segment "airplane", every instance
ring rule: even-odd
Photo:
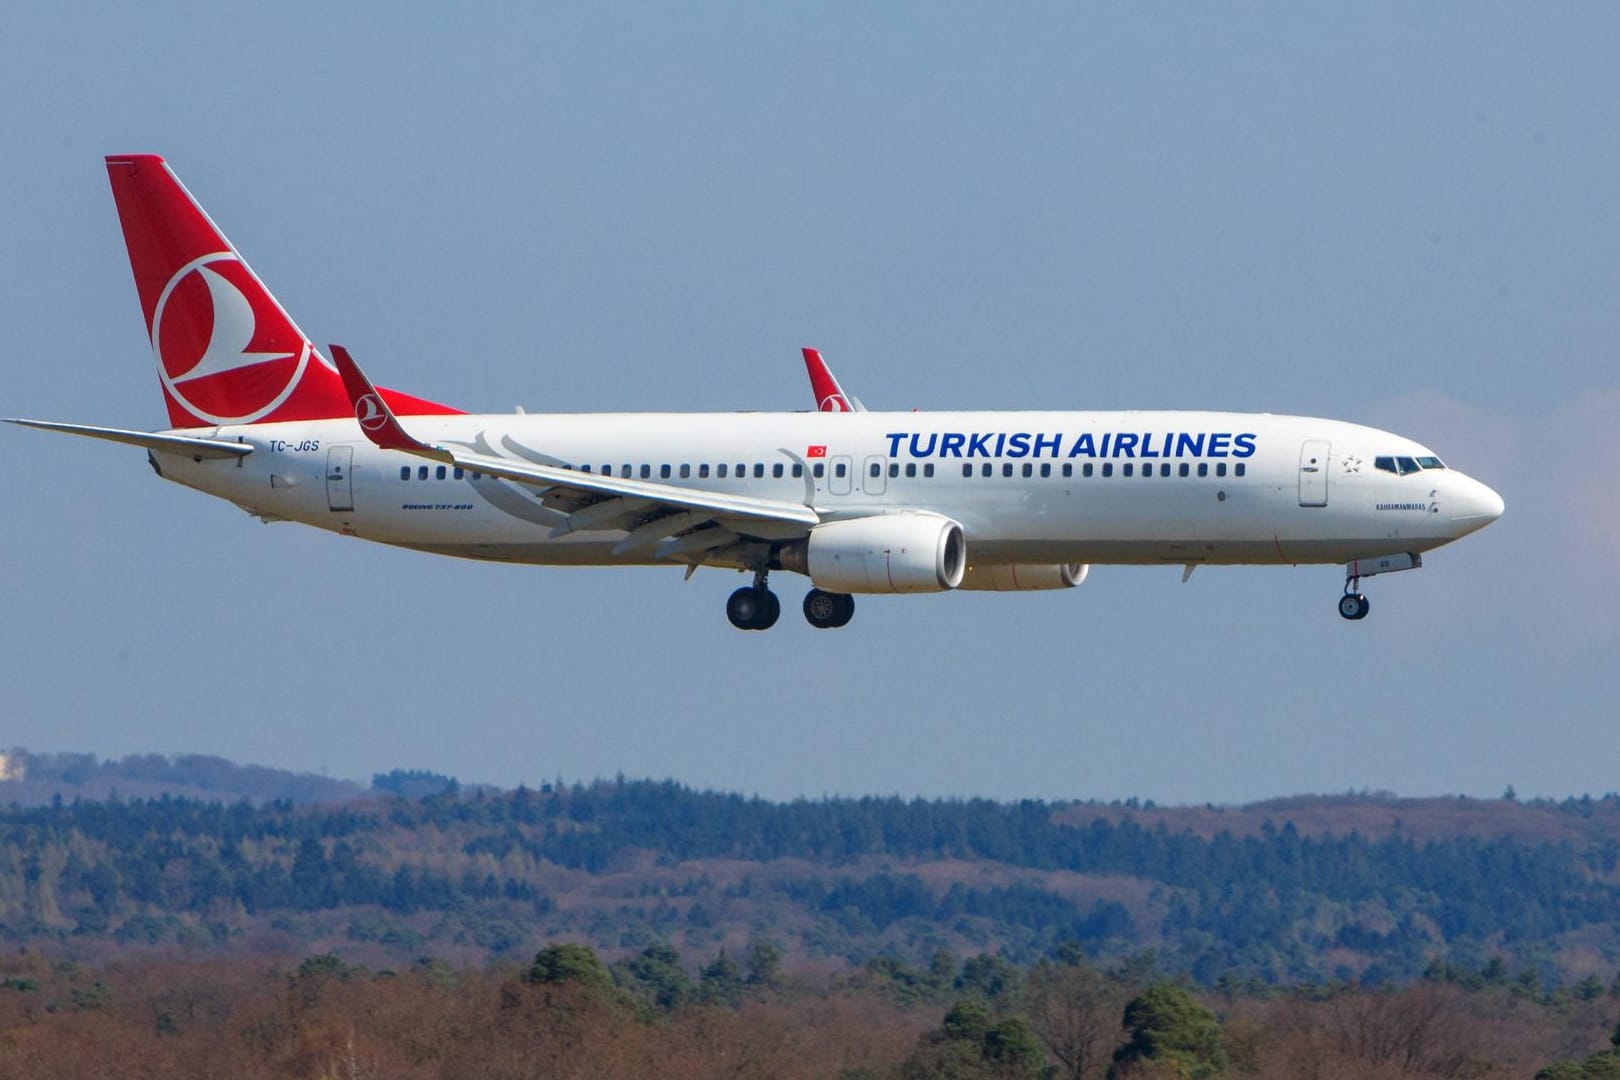
[[[1499,494],[1408,438],[1346,421],[1266,414],[1201,411],[882,412],[865,410],[839,388],[814,350],[804,351],[820,408],[813,413],[477,414],[373,384],[346,349],[317,350],[160,156],[133,153],[105,159],[170,424],[159,432],[20,418],[12,423],[142,447],[160,477],[231,501],[264,521],[296,521],[336,533],[440,555],[541,565],[653,565],[725,568],[753,575],[727,599],[726,616],[738,630],[767,630],[781,614],[768,575],[793,572],[809,579],[803,614],[813,628],[837,628],[851,621],[855,595],[1067,589],[1083,583],[1092,564],[1179,565],[1184,581],[1203,564],[1343,564],[1340,616],[1360,621],[1370,610],[1361,579],[1421,567],[1423,554],[1487,526],[1504,512]]]

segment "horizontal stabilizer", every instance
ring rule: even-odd
[[[29,427],[61,432],[201,458],[228,458],[246,456],[254,449],[250,444],[197,437],[17,418],[7,418],[7,422]]]

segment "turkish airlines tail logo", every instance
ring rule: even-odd
[[[178,427],[343,417],[351,413],[339,378],[160,157],[150,155],[108,157],[107,168],[172,425]]]

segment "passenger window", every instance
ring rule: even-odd
[[[1122,476],[1127,477],[1131,477],[1133,474],[1133,463],[1125,463],[1122,467]]]
[[[1169,477],[1171,474],[1171,467],[1169,463],[1162,463],[1160,467],[1160,477]]]
[[[418,473],[418,480],[427,480],[429,471],[427,466],[419,466]]]
[[[835,464],[835,477],[842,478],[847,475],[848,467],[846,462],[839,462]]]
[[[755,479],[763,479],[765,471],[763,463],[756,463],[753,468],[753,474]]]
[[[981,467],[981,476],[988,479],[992,474],[992,465],[986,461]]]
[[[1102,466],[1101,475],[1105,478],[1111,477],[1113,473],[1113,466],[1111,462],[1105,462]]]
[[[666,463],[660,465],[660,478],[665,479],[669,479],[672,474],[672,469],[671,465]]]
[[[639,471],[641,479],[651,479],[651,468],[650,464],[642,464]]]
[[[933,463],[925,463],[923,474],[925,478],[930,478],[934,476],[934,467]]]
[[[609,477],[613,476],[613,470],[611,464],[605,464],[601,466],[600,471],[602,475]],[[478,477],[475,473],[475,479]]]
[[[1183,462],[1179,465],[1179,476],[1184,478],[1190,476],[1190,467],[1189,463]]]
[[[813,467],[813,476],[818,479],[825,477],[825,464],[821,462],[817,462]]]
[[[588,474],[592,473],[592,466],[589,464],[583,464],[580,469],[585,473]],[[458,480],[461,475],[460,469],[457,469],[454,475]]]
[[[435,472],[435,479],[442,480],[446,478],[446,467],[442,465],[436,467]]]
[[[1043,463],[1040,467],[1040,474],[1043,478],[1051,476],[1051,465],[1048,463]]]
[[[1021,472],[1024,478],[1030,478],[1033,474],[1033,464],[1027,462],[1023,464]]]
[[[1090,462],[1085,462],[1082,467],[1082,474],[1084,478],[1091,478],[1094,473],[1094,464]]]
[[[772,477],[779,479],[784,477],[784,466],[780,463],[775,463],[772,467]]]
[[[1216,464],[1216,477],[1224,477],[1227,473],[1227,468],[1226,463],[1222,462]]]
[[[400,479],[403,481],[408,481],[410,477],[410,466],[402,466],[400,470]]]
[[[962,474],[964,478],[970,478],[973,474],[973,466],[969,463],[965,463],[962,467]]]
[[[1245,476],[1246,471],[1246,463],[1237,463],[1234,467],[1234,474],[1239,477]]]
[[[698,467],[698,477],[701,479],[705,479],[709,477],[710,467],[707,463],[700,463]]]
[[[869,467],[869,476],[876,479],[882,475],[882,465],[874,461]]]
[[[688,479],[691,475],[691,465],[688,463],[682,463],[679,467],[679,477],[682,479]]]
[[[1072,477],[1073,468],[1072,463],[1063,463],[1061,472],[1062,476],[1066,478]]]
[[[734,477],[740,479],[746,478],[747,472],[747,467],[745,463],[740,463],[735,466]]]
[[[793,478],[803,478],[803,465],[799,463],[794,463],[791,467],[791,474]]]
[[[1004,463],[1002,476],[1009,478],[1013,475],[1013,465],[1010,463]]]
[[[908,478],[914,478],[917,474],[917,468],[915,463],[908,463],[905,469],[905,473]]]
[[[716,466],[716,478],[727,478],[728,472],[728,466],[724,462]]]
[[[1208,464],[1205,462],[1200,462],[1197,467],[1197,475],[1200,477],[1207,477],[1208,473]]]
[[[899,463],[891,463],[889,466],[889,477],[894,478],[898,477],[900,468]],[[911,470],[910,475],[915,475],[915,466],[912,465],[908,467]]]

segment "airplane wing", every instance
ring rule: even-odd
[[[819,412],[856,412],[867,411],[859,400],[846,394],[830,371],[817,349],[805,347],[802,352]]]
[[[73,434],[201,458],[227,458],[244,456],[252,452],[253,447],[247,444],[206,438],[18,418],[6,418],[6,422],[24,426]]]
[[[690,558],[734,542],[746,535],[778,540],[799,536],[821,521],[820,515],[807,505],[609,476],[510,458],[460,445],[430,445],[410,436],[344,347],[332,344],[331,351],[363,432],[374,444],[564,495],[569,506],[567,521],[551,530],[553,537],[590,528],[627,528],[630,533],[615,551],[618,555],[643,547],[664,558]]]

